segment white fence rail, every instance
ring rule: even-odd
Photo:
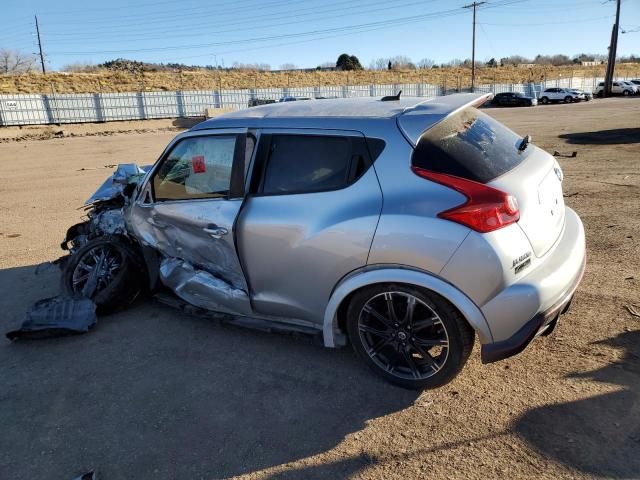
[[[207,108],[243,109],[261,100],[278,100],[283,97],[331,98],[358,97],[378,97],[394,94],[401,90],[405,96],[432,97],[456,92],[441,85],[423,84],[390,84],[386,85],[334,86],[233,90],[144,92],[65,94],[38,95],[32,94],[0,95],[0,126],[39,124],[55,124],[188,117],[202,116]],[[572,77],[538,83],[516,84],[485,84],[476,86],[476,91],[496,93],[508,91],[521,92],[531,96],[538,96],[540,91],[550,87],[577,88],[591,92],[603,78],[592,78]]]

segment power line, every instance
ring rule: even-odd
[[[315,7],[311,12],[300,13],[309,10],[308,8],[291,11],[266,13],[256,18],[255,16],[237,21],[219,21],[218,24],[222,24],[226,27],[233,26],[258,23],[267,26],[271,26],[264,20],[268,19],[272,20],[296,18],[312,15],[319,13],[334,13],[339,11],[350,10],[357,8],[362,9],[365,14],[371,6],[383,4],[388,5],[393,2],[381,0],[363,3],[359,0],[361,4],[338,8],[326,8],[344,4],[344,1],[333,2],[324,4],[323,9],[319,11]],[[171,17],[171,30],[188,29],[191,33],[195,27],[203,27],[208,28],[211,32],[211,21],[193,23],[193,16],[176,23]],[[140,26],[144,28],[136,29],[136,33],[167,33],[167,26],[154,26],[148,27],[150,22],[146,22],[138,22],[129,25],[119,24],[118,27],[125,27],[124,33],[129,32],[131,26]],[[91,35],[92,36],[99,32],[105,31],[107,33],[119,33],[123,30],[107,25],[101,25],[85,31],[74,29],[73,33],[66,33],[51,34],[55,36],[74,36],[78,33]],[[217,18],[217,13],[205,14],[196,15],[198,20],[212,16]]]
[[[274,40],[297,37],[339,32],[346,30],[364,28],[377,26],[403,24],[404,23],[412,23],[426,19],[457,11],[457,9],[453,9],[420,15],[414,15],[386,20],[326,29],[322,29],[289,34],[275,35],[249,38],[238,40],[233,40],[218,42],[147,48],[135,49],[112,50],[90,51],[64,52],[54,52],[58,55],[81,55],[147,52],[171,50],[180,50],[194,48],[201,48],[259,42],[270,40]]]
[[[591,17],[592,18],[577,19],[566,21],[549,22],[533,23],[529,22],[525,23],[500,23],[482,22],[478,22],[479,25],[501,26],[516,27],[537,26],[554,25],[571,24],[587,22],[594,21],[611,18],[613,15],[605,15],[607,16]]]
[[[424,0],[420,0],[396,4],[389,5],[389,0],[383,0],[374,4],[383,4],[388,6],[377,8],[368,8],[367,11],[355,12],[351,15],[356,15],[369,14],[399,8],[405,8],[424,4]],[[266,22],[261,18],[238,22],[228,23],[225,26],[242,25],[249,24],[258,22],[268,29],[282,26],[299,24],[300,20],[263,24]],[[124,40],[125,38],[129,41],[137,39],[144,40],[186,38],[184,37],[193,38],[194,32],[187,34],[165,35],[158,37],[151,37],[147,35],[137,35],[134,37],[126,35],[123,37],[119,35],[118,40]],[[335,19],[335,9],[333,10],[328,10],[327,14],[305,19],[307,21],[315,21],[327,19]],[[72,40],[68,39],[50,41],[51,44],[57,45],[67,43],[76,43],[78,40],[87,37],[77,37]],[[229,28],[231,29],[216,30],[214,34],[218,35],[224,33],[239,33],[239,28]],[[302,14],[288,14],[280,18],[285,18],[289,19],[316,13],[326,13],[324,12],[314,12]],[[97,42],[104,43],[104,40],[94,38]]]

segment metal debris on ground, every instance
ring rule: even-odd
[[[66,296],[57,296],[37,301],[27,313],[27,317],[20,329],[7,332],[6,337],[11,340],[28,339],[36,339],[85,333],[97,323],[95,302],[86,298],[77,298]]]

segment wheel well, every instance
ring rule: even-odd
[[[346,323],[347,321],[347,310],[352,299],[355,294],[365,289],[379,285],[400,285],[427,292],[438,297],[455,309],[471,330],[475,332],[473,327],[459,308],[448,299],[442,295],[432,290],[425,287],[409,283],[397,282],[382,282],[378,283],[372,283],[361,287],[350,292],[341,302],[337,310],[337,325],[341,333],[343,333],[347,339],[349,337]]]

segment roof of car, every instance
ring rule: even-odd
[[[370,97],[312,100],[276,103],[248,108],[224,114],[197,124],[192,130],[245,127],[246,128],[313,128],[354,129],[354,126],[363,131],[374,123],[385,122],[401,117],[399,124],[404,134],[414,143],[417,135],[457,110],[478,103],[483,103],[492,94],[462,93],[435,97],[403,97],[399,100],[383,101],[379,98]]]
[[[458,107],[460,103],[466,103],[480,96],[476,94],[455,94],[446,96],[432,97],[402,97],[396,101],[383,101],[379,98],[367,97],[335,99],[309,100],[290,102],[282,102],[258,106],[227,113],[198,124],[195,129],[219,128],[221,123],[238,123],[236,120],[298,118],[318,117],[345,118],[392,118],[412,110],[419,110],[424,113],[435,114],[447,113]]]

